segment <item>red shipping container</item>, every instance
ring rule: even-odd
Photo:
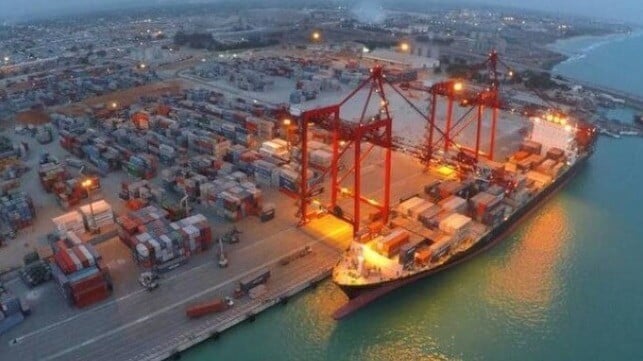
[[[90,289],[78,294],[72,294],[73,300],[74,298],[74,303],[77,307],[81,308],[89,306],[93,304],[101,301],[105,299],[109,296],[109,291],[106,283],[102,283],[102,284],[92,289]]]
[[[98,273],[80,280],[74,283],[70,284],[70,287],[73,293],[76,294],[84,292],[93,289],[97,287],[101,284],[105,283],[104,275],[100,272]]]
[[[69,274],[76,271],[76,265],[67,252],[69,251],[66,247],[55,254],[54,258],[57,264],[65,274]]]
[[[191,306],[186,309],[186,315],[191,318],[197,318],[211,313],[222,312],[228,308],[227,304],[221,299],[216,299],[211,301]]]
[[[249,133],[253,133],[257,132],[258,128],[256,123],[246,122],[245,127],[245,129],[249,131]]]
[[[134,220],[129,217],[125,215],[125,216],[118,217],[116,221],[119,226],[120,230],[121,229],[128,234],[132,234],[136,232],[137,228],[137,224]]]
[[[56,253],[60,251],[61,250],[68,248],[66,243],[64,239],[62,239],[55,242],[52,248],[53,248],[53,252]]]

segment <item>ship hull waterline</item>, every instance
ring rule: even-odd
[[[473,247],[456,255],[446,263],[436,268],[427,270],[407,277],[375,284],[361,286],[345,285],[338,285],[343,292],[349,297],[349,301],[333,313],[333,318],[339,321],[384,295],[405,285],[445,270],[466,261],[496,245],[507,236],[541,204],[552,196],[572,179],[586,163],[591,153],[578,159],[568,170],[542,191],[515,212],[505,221],[492,230],[476,243]]]

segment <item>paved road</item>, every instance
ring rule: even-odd
[[[188,321],[183,313],[186,305],[197,301],[231,294],[239,279],[256,272],[265,267],[270,267],[272,271],[268,297],[276,297],[281,293],[319,276],[320,270],[330,268],[336,261],[339,254],[338,250],[316,240],[317,236],[295,228],[290,228],[230,254],[231,267],[224,269],[217,269],[213,261],[208,261],[162,280],[161,287],[153,292],[135,291],[81,312],[57,312],[51,317],[45,317],[49,322],[29,322],[0,338],[0,355],[10,355],[14,360],[140,360],[171,351],[181,342],[185,342],[198,333],[224,323],[232,316],[244,316],[254,308],[261,305],[262,301],[241,299],[233,309],[216,317],[209,317],[196,321]],[[62,297],[52,294],[57,291],[52,283],[41,291],[41,302],[33,307],[39,313],[49,313],[46,308],[49,303],[54,303],[54,310],[62,308],[56,304]],[[308,244],[313,244],[313,254],[284,266],[276,265],[277,260]],[[37,313],[32,317],[43,317]]]

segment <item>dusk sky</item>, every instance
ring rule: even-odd
[[[469,3],[494,4],[543,10],[555,12],[557,11],[613,19],[620,19],[640,23],[642,22],[643,0],[509,0],[465,0]],[[103,8],[120,4],[177,2],[177,0],[54,0],[0,0],[0,18],[22,17],[32,14],[45,14],[51,10],[68,11],[72,9],[81,9],[86,10],[93,7],[98,8]],[[209,0],[196,0],[202,2]]]

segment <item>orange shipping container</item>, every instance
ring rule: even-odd
[[[425,264],[430,260],[431,254],[432,254],[431,249],[427,248],[420,250],[416,252],[415,257],[416,262],[420,264]]]
[[[408,232],[404,231],[399,231],[387,237],[383,240],[382,249],[383,253],[389,257],[393,255],[398,252],[401,246],[409,241],[410,236]]]
[[[514,158],[518,161],[520,161],[529,157],[530,153],[526,151],[519,151],[514,154]]]

